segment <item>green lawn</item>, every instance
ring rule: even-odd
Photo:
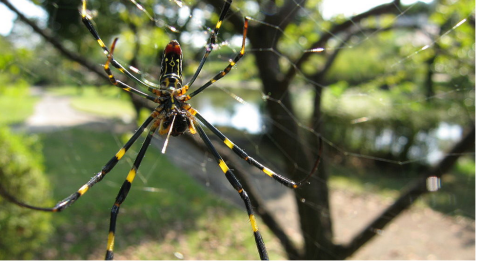
[[[467,155],[460,158],[452,170],[443,175],[441,179],[441,187],[438,191],[429,193],[420,197],[415,206],[428,206],[433,209],[448,215],[454,216],[458,215],[475,219],[475,162],[472,156]],[[344,189],[358,193],[374,193],[393,200],[398,197],[402,190],[414,180],[418,174],[410,171],[407,168],[396,171],[383,171],[377,168],[368,170],[358,169],[335,165],[330,167],[330,175],[329,186],[333,188]]]
[[[118,220],[115,247],[115,259],[215,259],[219,260],[234,259],[258,259],[255,243],[245,211],[236,208],[214,196],[178,168],[171,165],[160,152],[152,147],[147,153],[128,197],[122,206]],[[106,178],[92,189],[70,208],[52,216],[55,233],[44,248],[36,253],[38,259],[102,259],[105,253],[110,212],[116,195],[130,168],[141,143],[137,143]],[[39,134],[45,158],[46,173],[51,183],[55,200],[61,200],[74,192],[94,175],[117,151],[131,134],[116,134],[110,131],[103,132],[86,128],[74,128],[56,132]],[[444,213],[474,217],[474,162],[465,156],[455,169],[442,179],[442,191],[427,196],[424,203]],[[61,96],[72,96],[72,107],[114,119],[120,119],[133,112],[127,98],[114,87],[98,89],[93,87],[81,89],[70,87],[48,91]],[[362,172],[353,168],[332,166],[330,183],[332,187],[379,194],[394,197],[409,180],[408,171],[399,171],[400,177],[393,178],[379,177],[380,172]],[[22,123],[32,112],[37,99],[23,93],[0,97],[0,112],[18,112],[18,114],[1,114],[0,124]],[[280,246],[260,221],[260,227],[272,259],[284,259]]]
[[[215,259],[219,260],[234,259],[258,259],[256,246],[246,212],[231,205],[213,195],[178,168],[171,165],[160,151],[152,147],[146,155],[126,201],[122,205],[118,219],[115,246],[115,259],[122,259]],[[68,209],[52,215],[54,232],[47,244],[38,251],[33,251],[35,259],[103,259],[106,248],[110,210],[121,185],[124,181],[143,139],[140,138],[113,170],[100,182]],[[132,134],[116,134],[110,131],[94,131],[88,127],[39,134],[39,143],[43,145],[46,173],[53,190],[53,198],[55,202],[61,200],[74,192],[98,172]],[[107,88],[99,92],[93,88],[87,88],[79,91],[75,88],[48,90],[58,96],[71,96],[74,107],[115,119],[119,119],[131,107],[127,99],[117,93],[117,90]],[[10,124],[23,122],[33,111],[34,104],[38,99],[30,97],[27,92],[20,96],[2,96],[3,100],[10,103],[0,103],[0,110],[16,111],[17,108],[30,109],[13,118],[0,117],[0,122]],[[259,222],[271,259],[284,259],[278,243],[267,230],[266,226]],[[111,115],[104,115],[103,110],[106,106],[116,109]],[[29,103],[20,104],[20,99]]]
[[[53,94],[61,96],[67,96],[71,98],[71,106],[75,109],[85,112],[95,114],[103,117],[129,120],[135,118],[135,112],[129,101],[129,97],[123,90],[111,85],[97,87],[93,86],[72,87],[70,86],[65,87],[49,88],[48,91]]]
[[[0,89],[0,126],[5,125],[19,124],[25,120],[31,115],[33,114],[35,105],[38,101],[38,98],[34,97],[29,94],[29,89],[25,86],[20,85],[18,86],[7,86]]]
[[[220,200],[205,190],[181,170],[171,165],[157,149],[151,149],[147,153],[127,199],[122,206],[117,225],[117,238],[115,244],[115,251],[118,259],[176,259],[174,253],[181,253],[185,259],[257,259],[256,247],[246,213]],[[51,242],[51,246],[43,252],[42,259],[102,259],[106,247],[109,213],[119,189],[131,166],[139,145],[133,148],[107,177],[93,188],[74,205],[65,211],[54,216],[54,224],[57,231]],[[73,129],[41,135],[46,161],[46,172],[51,180],[56,200],[60,200],[75,191],[95,174],[113,155],[121,145],[118,135],[91,131],[83,129]],[[261,225],[268,247],[278,246],[266,232],[266,227]],[[283,258],[271,250],[272,259]]]

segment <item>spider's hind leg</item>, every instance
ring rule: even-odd
[[[143,143],[141,148],[135,160],[133,165],[119,191],[111,210],[110,223],[107,245],[107,249],[105,259],[109,260],[113,259],[114,254],[113,253],[115,234],[116,224],[117,217],[119,212],[120,206],[126,198],[128,194],[138,169],[139,168],[148,147],[149,146],[155,132],[158,127],[159,123],[158,121],[154,121],[154,122],[150,128],[148,134]]]
[[[241,184],[232,171],[225,163],[220,155],[216,150],[210,140],[205,133],[201,126],[197,124],[196,128],[200,136],[207,147],[213,155],[228,180],[233,187],[239,194],[245,204],[254,235],[257,247],[259,254],[261,260],[268,260],[268,254],[264,242],[257,225],[255,217],[253,211],[252,205],[247,193],[243,188]]]
[[[69,207],[75,202],[97,183],[101,181],[111,169],[113,169],[118,162],[125,154],[128,150],[139,137],[154,118],[157,114],[157,111],[154,111],[150,117],[144,122],[129,140],[105,165],[100,172],[99,172],[86,183],[82,186],[75,192],[66,198],[60,201],[53,207],[40,207],[27,204],[19,200],[6,191],[6,190],[0,182],[0,196],[13,203],[19,206],[34,210],[49,212],[59,212]]]

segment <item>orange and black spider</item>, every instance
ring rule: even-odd
[[[254,216],[251,202],[246,192],[232,171],[226,164],[213,145],[201,126],[200,123],[204,125],[223,141],[225,145],[241,158],[251,165],[256,167],[277,181],[290,188],[296,188],[307,181],[313,172],[303,180],[297,183],[274,172],[257,161],[230,140],[186,102],[229,73],[232,68],[245,54],[245,43],[249,18],[245,17],[241,50],[225,69],[216,75],[212,79],[189,94],[187,92],[196,79],[214,46],[216,42],[217,34],[230,7],[232,0],[226,0],[215,28],[211,33],[204,55],[195,73],[187,84],[183,86],[182,65],[182,51],[179,43],[175,40],[170,41],[165,48],[161,64],[160,84],[140,80],[114,59],[113,54],[117,39],[113,41],[110,50],[104,44],[86,13],[86,0],[84,0],[81,14],[83,22],[102,48],[107,57],[104,69],[112,84],[128,92],[136,94],[157,104],[155,109],[123,147],[117,152],[97,174],[75,192],[51,208],[36,207],[19,201],[7,193],[0,186],[0,194],[10,201],[24,207],[36,210],[51,212],[59,212],[70,206],[105,176],[118,162],[144,131],[148,128],[148,133],[130,171],[117,196],[111,212],[109,232],[105,259],[113,259],[116,219],[121,205],[127,196],[139,167],[153,136],[157,131],[162,135],[167,134],[166,145],[170,136],[178,136],[188,132],[194,134],[198,133],[230,183],[244,201],[256,242],[259,255],[262,260],[268,260],[268,255]],[[129,77],[147,88],[153,95],[147,94],[116,79],[109,68],[110,64]]]

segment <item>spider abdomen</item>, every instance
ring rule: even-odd
[[[177,111],[172,112],[167,116],[163,122],[163,127],[161,127],[162,132],[160,133],[167,133],[171,130],[171,134],[172,136],[176,136],[184,134],[189,128],[190,124],[189,118],[185,112],[179,111],[175,110]]]

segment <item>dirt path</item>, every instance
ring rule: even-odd
[[[374,259],[382,260],[475,260],[475,221],[460,217],[450,217],[429,208],[419,208],[414,206],[399,217],[391,224],[381,231],[377,237],[357,252],[351,259],[360,260]],[[363,194],[359,195],[345,190],[331,190],[331,204],[335,238],[335,243],[343,243],[349,240],[394,200],[385,199],[373,194]],[[88,125],[88,127],[105,127],[108,120],[89,114],[79,112],[71,108],[69,98],[56,96],[37,91],[42,98],[35,108],[35,112],[26,122],[24,128],[32,132],[45,132],[80,125]],[[188,148],[181,138],[175,138],[170,141],[167,152],[171,161],[192,175],[209,189],[241,207],[243,204],[226,180],[219,180],[223,175],[211,158],[204,153]],[[298,230],[298,224],[293,211],[294,203],[294,197],[292,192],[275,183],[271,183],[268,177],[255,178],[256,182],[264,192],[270,191],[282,194],[268,202],[268,209],[274,212],[288,234],[296,241],[301,240]],[[163,140],[154,140],[154,145],[159,148],[163,147]]]
[[[39,88],[32,88],[31,91],[33,95],[41,97],[41,100],[35,105],[34,114],[26,120],[24,128],[32,132],[47,132],[79,125],[90,124],[94,123],[99,124],[106,121],[105,119],[89,114],[77,111],[70,106],[70,98],[65,96],[58,96],[47,93]]]

